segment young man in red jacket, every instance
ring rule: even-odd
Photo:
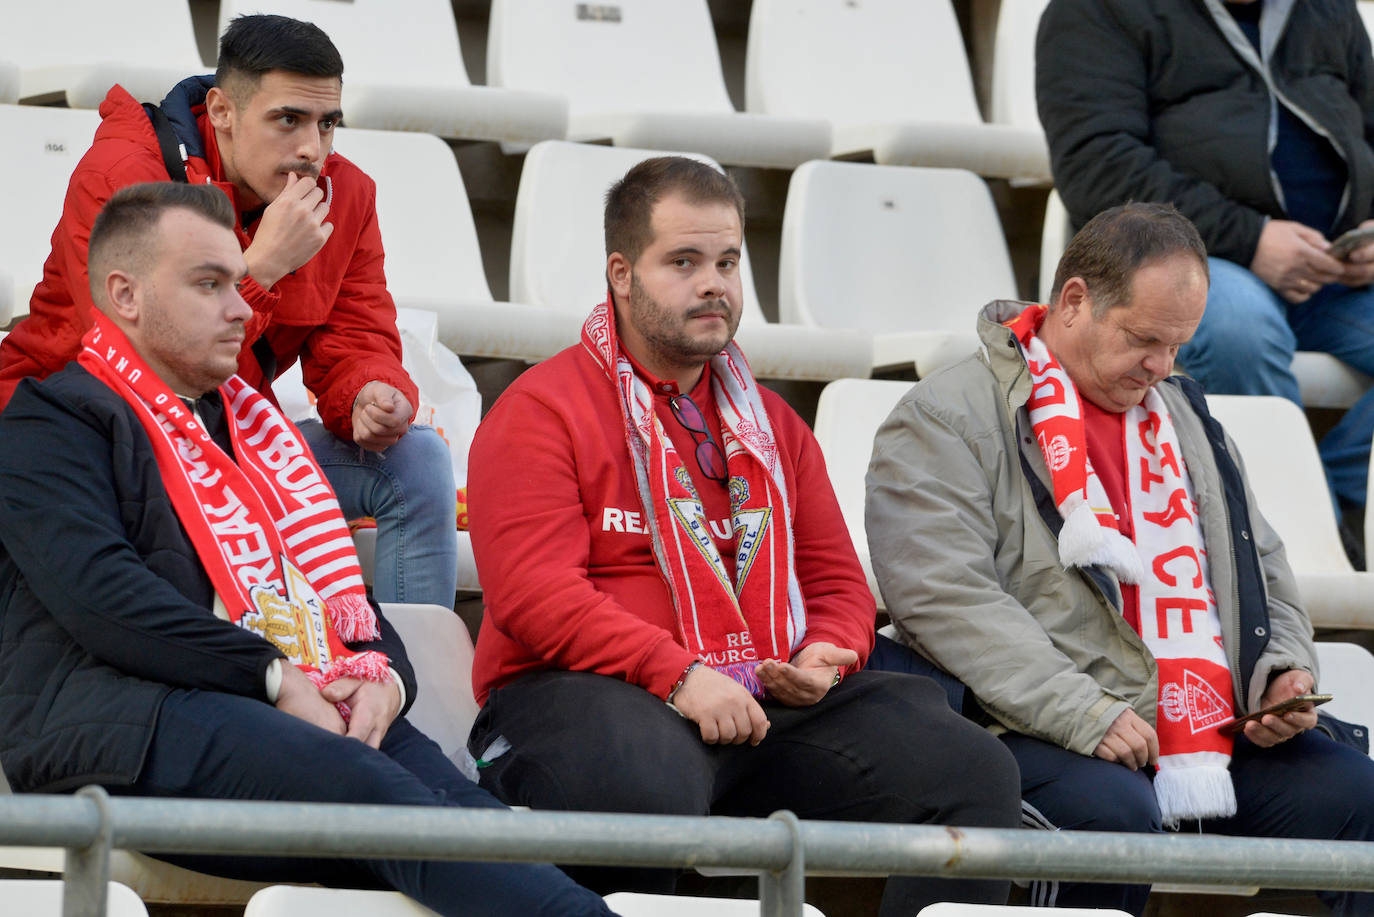
[[[487,600],[473,676],[483,708],[469,741],[485,786],[507,802],[547,808],[680,814],[762,815],[786,807],[802,817],[976,826],[1016,826],[1020,813],[1015,767],[997,741],[953,712],[933,681],[861,669],[874,643],[874,606],[812,434],[781,398],[757,385],[733,337],[741,312],[742,197],[727,177],[696,160],[665,156],[636,165],[609,193],[606,210],[609,298],[590,313],[580,343],[526,372],[498,400],[476,434],[470,464],[471,532]],[[889,879],[882,913],[910,915],[934,900],[1003,901],[1006,882]],[[578,873],[593,886],[670,890],[673,877],[652,871]]]
[[[47,377],[77,357],[81,337],[93,322],[85,250],[91,225],[105,202],[122,186],[169,179],[215,185],[229,197],[237,215],[235,231],[250,270],[240,289],[253,311],[240,359],[240,376],[270,394],[271,381],[298,359],[323,421],[300,426],[349,517],[375,516],[378,523],[376,594],[378,600],[452,604],[456,585],[455,491],[447,448],[433,429],[409,425],[419,401],[416,387],[402,366],[394,303],[386,290],[373,180],[330,148],[340,113],[342,60],[328,36],[312,24],[278,16],[246,16],[235,19],[223,35],[215,77],[191,77],[178,84],[158,108],[141,106],[119,85],[112,88],[100,110],[104,122],[73,174],[43,276],[32,297],[30,313],[0,344],[0,411],[24,377]]]

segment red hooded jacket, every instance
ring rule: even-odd
[[[375,210],[375,184],[364,172],[335,152],[325,160],[319,181],[330,189],[333,233],[318,254],[267,292],[248,277],[240,289],[252,312],[238,372],[251,384],[271,393],[251,344],[264,335],[275,355],[277,375],[300,359],[306,386],[318,397],[317,408],[326,427],[339,438],[352,441],[352,404],[364,384],[376,380],[392,385],[418,406],[418,390],[401,365],[401,346],[394,303],[385,286],[382,243]],[[86,261],[89,230],[103,204],[120,188],[137,183],[169,179],[150,118],[142,106],[117,84],[99,108],[103,121],[90,148],[74,170],[41,281],[33,293],[29,314],[0,344],[0,411],[8,402],[20,380],[26,376],[47,377],[78,355],[80,339],[92,323]],[[233,185],[225,181],[213,128],[204,113],[204,97],[213,82],[210,77],[191,77],[176,86],[162,105],[187,152],[186,170],[189,182],[215,184],[234,201],[240,246],[247,249],[257,229],[257,219],[245,228]]]

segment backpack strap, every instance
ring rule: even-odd
[[[146,103],[143,106],[152,124],[169,178],[175,182],[188,183],[185,161],[186,155],[184,145],[180,143],[169,119],[158,105]]]

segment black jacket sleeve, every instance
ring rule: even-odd
[[[71,638],[89,655],[123,673],[173,686],[231,693],[265,699],[265,669],[281,653],[257,635],[214,616],[210,606],[208,585],[160,483],[147,439],[132,412],[120,402],[102,400],[100,384],[86,374],[68,372],[59,384],[24,382],[0,419],[0,539],[27,587]]]
[[[1149,20],[1148,9],[1137,18],[1126,15],[1126,5],[1103,0],[1052,0],[1041,19],[1036,44],[1036,91],[1039,114],[1049,142],[1054,182],[1076,227],[1104,209],[1129,201],[1171,202],[1196,225],[1210,253],[1248,267],[1265,221],[1263,213],[1228,198],[1214,185],[1163,159],[1151,144],[1150,41],[1166,39]]]

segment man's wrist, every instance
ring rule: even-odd
[[[683,671],[678,679],[671,688],[666,698],[666,702],[671,705],[674,701],[676,696],[692,672],[704,664],[699,660],[693,660]]]

